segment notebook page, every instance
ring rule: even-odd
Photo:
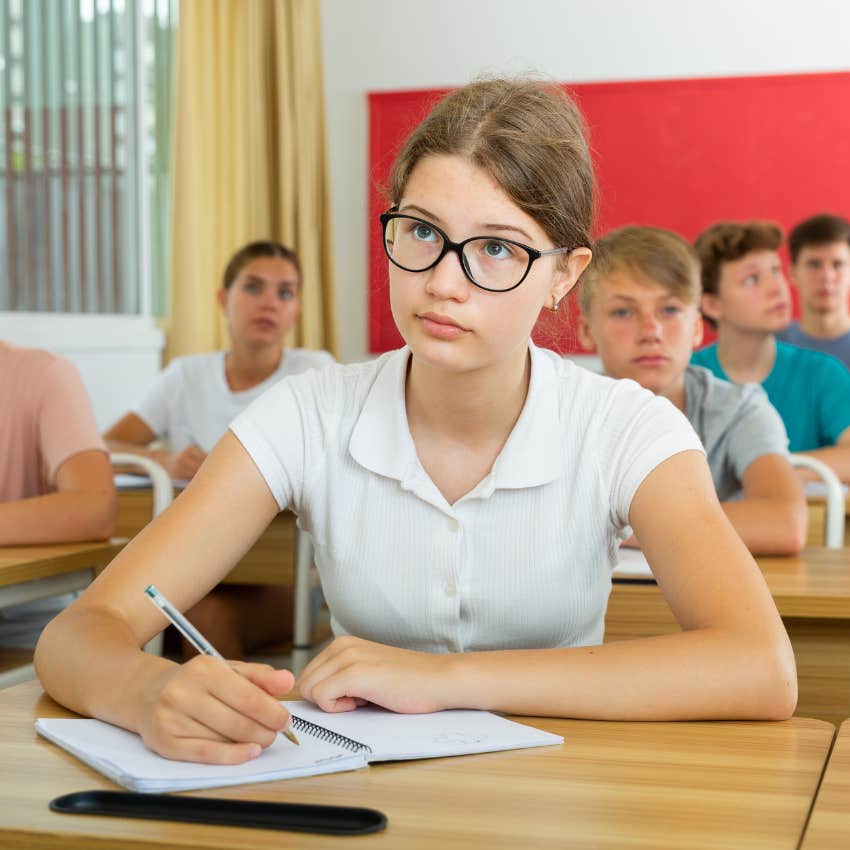
[[[563,737],[508,720],[490,712],[473,710],[450,710],[425,714],[397,714],[372,705],[341,713],[326,713],[309,702],[285,702],[286,707],[296,716],[371,747],[372,753],[367,755],[368,761],[382,761],[437,757],[558,744],[563,743]]]
[[[366,762],[363,757],[331,744],[305,737],[300,738],[300,747],[280,738],[257,758],[241,765],[211,765],[165,759],[149,750],[138,735],[104,722],[91,719],[39,719],[36,723],[37,732],[122,786],[139,792],[162,792],[217,787],[328,773],[365,767]]]

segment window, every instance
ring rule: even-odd
[[[178,0],[0,0],[0,268],[0,311],[144,315],[164,312],[168,271],[168,221],[169,105],[172,45]]]

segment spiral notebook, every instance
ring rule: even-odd
[[[329,714],[306,702],[287,702],[301,746],[296,746],[280,737],[256,759],[241,765],[224,766],[175,761],[160,757],[147,749],[138,735],[104,722],[91,719],[37,719],[37,732],[122,786],[135,791],[150,793],[199,789],[300,777],[363,768],[370,762],[442,757],[559,744],[564,738],[481,710],[454,710],[414,715],[393,713],[370,705],[345,713]]]

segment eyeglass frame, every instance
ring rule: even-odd
[[[542,251],[515,240],[502,237],[484,236],[473,236],[459,242],[453,242],[442,229],[427,220],[400,212],[394,207],[379,215],[382,225],[382,243],[387,257],[396,267],[408,272],[415,273],[424,272],[434,268],[451,251],[457,255],[465,277],[475,286],[485,291],[497,293],[509,292],[519,287],[526,278],[534,262],[542,257],[562,253],[570,253],[580,246],[549,249]],[[525,271],[517,283],[506,289],[492,289],[474,280],[468,267],[463,251],[467,243],[482,239],[503,242],[523,249],[528,255],[528,263]],[[403,266],[393,258],[388,249],[386,232],[389,222],[398,218],[403,218],[421,222],[436,231],[443,240],[442,250],[434,261],[423,269],[411,269]]]

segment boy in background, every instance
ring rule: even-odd
[[[776,336],[781,341],[830,354],[850,367],[850,222],[835,215],[821,214],[804,220],[791,230],[788,240],[791,261],[790,276],[800,295],[801,319],[793,322]]]
[[[786,554],[798,552],[806,542],[807,514],[802,488],[787,458],[787,437],[781,419],[758,384],[733,385],[714,377],[708,370],[688,364],[693,350],[702,341],[699,264],[693,248],[677,234],[659,228],[630,226],[613,231],[597,242],[592,262],[581,278],[579,334],[583,346],[598,351],[606,374],[614,378],[631,378],[658,395],[664,396],[685,413],[705,446],[714,484],[725,511],[748,548],[756,554]]]
[[[791,304],[789,290],[777,251],[784,236],[776,224],[762,221],[740,222],[729,221],[714,224],[696,237],[695,246],[701,264],[703,316],[718,329],[718,341],[694,354],[692,362],[710,369],[717,377],[736,383],[759,382],[785,423],[792,452],[809,454],[830,466],[843,482],[850,482],[850,371],[833,356],[776,341],[776,333],[789,324]]]

